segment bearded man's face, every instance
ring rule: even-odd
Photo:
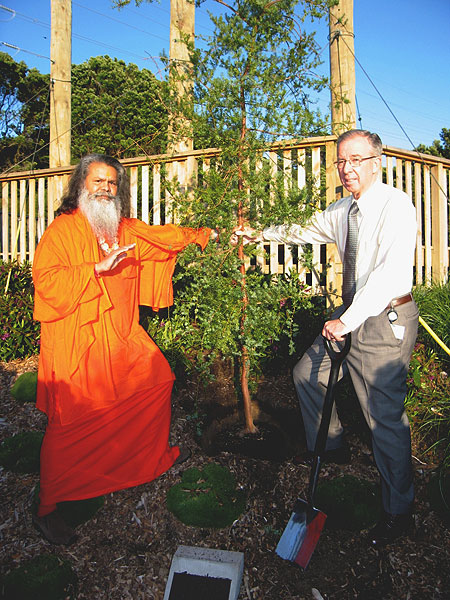
[[[111,241],[117,236],[118,229],[120,222],[121,213],[120,200],[116,195],[118,186],[118,175],[115,168],[103,163],[92,163],[89,168],[85,181],[85,186],[80,194],[79,201],[79,207],[88,220],[97,237],[103,237]]]

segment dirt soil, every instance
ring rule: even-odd
[[[259,443],[242,432],[242,427],[233,411],[234,395],[230,377],[219,373],[216,382],[206,390],[191,382],[174,390],[171,443],[184,445],[192,449],[192,457],[184,464],[174,467],[155,481],[106,496],[104,505],[93,519],[78,528],[79,540],[70,547],[51,546],[32,528],[30,506],[39,475],[19,475],[0,470],[1,507],[0,512],[1,576],[38,554],[51,553],[70,561],[79,578],[79,586],[75,597],[80,600],[162,600],[172,559],[179,545],[186,545],[244,552],[245,567],[239,600],[359,599],[364,600],[442,600],[450,598],[450,531],[429,507],[426,486],[435,467],[426,457],[414,458],[416,493],[416,528],[412,534],[380,550],[372,549],[365,538],[366,532],[324,529],[307,571],[279,558],[274,551],[296,498],[306,490],[309,468],[294,465],[292,457],[304,448],[301,421],[289,375],[268,377],[260,383],[256,396],[255,419],[260,428]],[[248,496],[246,511],[236,522],[224,529],[201,529],[182,524],[166,509],[165,500],[168,489],[179,481],[182,470],[195,466],[202,468],[209,460],[228,467]],[[33,358],[0,364],[0,441],[20,431],[45,430],[45,417],[29,404],[18,404],[8,392],[18,375],[37,368],[37,358]],[[375,483],[379,477],[372,461],[366,432],[356,405],[344,401],[341,412],[352,454],[350,465],[324,465],[320,478],[324,480],[346,473]]]

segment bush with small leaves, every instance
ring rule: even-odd
[[[0,361],[9,361],[30,356],[39,352],[40,324],[33,320],[34,294],[31,272],[31,267],[29,263],[20,264],[16,262],[0,262]]]
[[[65,600],[69,598],[73,598],[77,582],[77,577],[69,561],[62,559],[55,555],[49,554],[43,554],[33,558],[11,571],[2,578],[0,588],[2,592],[0,597],[6,600],[35,600],[39,599],[52,600]]]
[[[40,469],[40,451],[44,433],[36,431],[31,431],[27,432],[22,432],[3,441],[0,447],[0,465],[10,471],[18,473],[38,473]]]

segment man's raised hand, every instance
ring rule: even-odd
[[[124,259],[126,258],[127,252],[135,247],[135,242],[133,244],[122,246],[117,249],[110,252],[105,258],[95,265],[95,271],[97,275],[101,275],[103,273],[111,271]]]

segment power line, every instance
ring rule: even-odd
[[[82,35],[73,33],[72,36],[74,38],[92,43],[98,46],[102,46],[110,50],[118,51],[124,54],[129,54],[127,55],[133,56],[142,60],[146,60],[146,57],[141,56],[129,51],[101,42],[92,39]]]
[[[11,15],[9,19],[5,21],[2,20],[2,22],[9,22],[14,19],[15,15],[15,11],[14,10],[9,8],[2,5],[0,5],[0,9],[2,9],[6,11],[11,13]]]
[[[112,17],[101,12],[88,7],[81,4],[72,0],[72,4],[73,4],[81,8],[94,13],[108,19],[120,24],[121,25],[135,30],[150,36],[155,37],[164,41],[167,41],[167,39],[134,26],[119,19]],[[159,26],[165,27],[165,25],[154,21]]]
[[[104,47],[108,49],[132,56],[141,60],[147,60],[147,57],[142,56],[130,51],[110,45],[77,33],[72,33],[72,37],[84,41],[94,44],[100,47]],[[51,25],[25,14],[20,13],[2,5],[0,7],[10,12],[12,11],[16,16],[33,24],[47,29],[51,29]],[[143,32],[148,35],[160,39],[164,39],[155,34],[147,32]],[[43,56],[29,51],[28,52],[37,56]],[[119,20],[117,20],[119,24],[125,25]],[[112,17],[107,17],[114,20]],[[17,47],[13,48],[17,50]]]
[[[54,63],[54,61],[50,59],[51,58],[45,56],[16,46],[3,41],[0,42],[0,43],[5,46],[9,48],[16,49],[14,50],[25,52],[34,55],[38,57],[43,58],[50,60],[50,62]]]

